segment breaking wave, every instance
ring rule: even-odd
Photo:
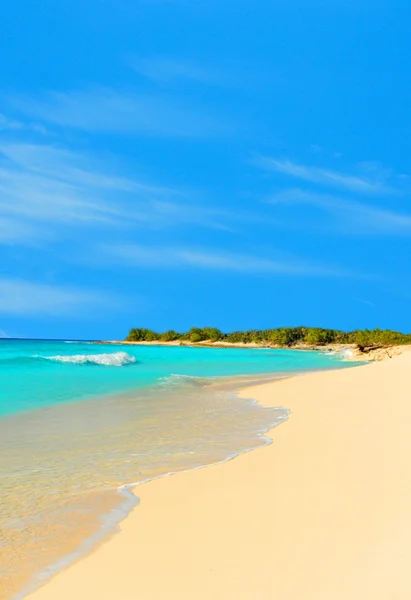
[[[113,366],[118,367],[137,362],[134,357],[125,352],[118,352],[116,353],[106,353],[96,354],[60,355],[44,357],[45,358],[56,362],[78,364],[92,364],[106,366]]]

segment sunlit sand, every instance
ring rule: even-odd
[[[141,503],[121,525],[121,532],[88,556],[60,574],[31,596],[32,600],[63,600],[75,598],[123,599],[229,599],[344,600],[348,598],[407,599],[411,596],[411,576],[408,563],[411,546],[411,467],[411,404],[409,400],[411,352],[391,360],[346,370],[312,374],[249,388],[243,392],[265,404],[287,406],[292,412],[288,420],[272,432],[273,444],[250,452],[226,463],[157,480],[136,488]]]

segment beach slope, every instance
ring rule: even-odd
[[[213,598],[221,600],[340,600],[370,598],[374,600],[403,600],[411,598],[411,389],[411,352],[389,360],[352,369],[312,374],[249,388],[241,393],[268,405],[286,406],[292,411],[287,421],[271,432],[272,444],[241,456],[229,462],[156,480],[135,489],[142,503],[122,524],[120,533],[101,546],[92,554],[67,569],[30,596],[31,600],[113,599],[130,600],[203,600]]]

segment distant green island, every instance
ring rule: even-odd
[[[314,328],[301,326],[299,327],[259,330],[237,331],[229,333],[224,333],[215,327],[206,327],[202,328],[192,327],[187,333],[181,333],[171,330],[161,333],[145,328],[132,328],[125,341],[134,342],[166,342],[207,343],[248,344],[268,345],[284,347],[291,347],[300,345],[317,346],[332,344],[355,344],[363,348],[378,346],[386,346],[411,344],[411,334],[406,334],[395,331],[378,329],[370,330],[366,329],[347,332],[333,329]]]

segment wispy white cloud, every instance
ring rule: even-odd
[[[384,182],[386,172],[374,171],[367,177],[355,175],[333,170],[298,164],[289,160],[285,160],[269,157],[261,156],[254,159],[255,164],[269,171],[277,172],[296,179],[333,188],[347,190],[351,192],[363,194],[380,194],[392,191]]]
[[[193,61],[166,57],[144,57],[132,56],[129,62],[133,69],[141,75],[158,83],[168,83],[176,81],[191,81],[202,84],[211,85],[224,85],[231,82],[232,78],[218,71],[219,70],[200,66]]]
[[[86,313],[90,310],[110,304],[114,299],[110,294],[67,287],[53,285],[18,279],[0,277],[0,314],[24,316],[41,315],[50,315],[54,316]]]
[[[43,125],[36,123],[31,122],[27,122],[9,118],[4,115],[5,114],[0,114],[0,131],[4,132],[5,131],[19,132],[20,131],[30,131],[44,135],[47,134],[47,131]]]
[[[375,303],[367,299],[359,298],[352,298],[356,301],[362,304],[364,304],[370,307],[374,307],[373,308],[377,306]]]
[[[5,331],[0,329],[0,338],[2,339],[6,339],[11,337],[5,332]]]
[[[332,195],[309,192],[298,188],[283,190],[283,191],[271,196],[269,200],[270,204],[305,205],[317,208],[335,217],[334,231],[336,229],[357,232],[363,235],[390,234],[411,234],[411,214],[405,214],[361,202]]]
[[[32,244],[40,240],[46,240],[48,236],[47,231],[26,221],[20,217],[11,218],[7,218],[0,215],[0,244],[11,245],[24,241],[25,244]]]
[[[136,92],[122,92],[100,87],[82,91],[60,92],[51,92],[40,98],[15,97],[10,99],[13,105],[23,112],[59,126],[75,128],[90,132],[101,132],[131,135],[178,137],[212,137],[216,135],[225,135],[231,132],[226,120],[221,121],[209,115],[200,107],[194,107],[170,95]]]
[[[180,194],[175,188],[154,185],[146,182],[108,174],[110,169],[104,164],[100,164],[85,154],[69,150],[58,146],[10,142],[5,144],[0,144],[0,155],[8,159],[9,163],[20,169],[62,182],[68,183],[72,187],[85,187],[108,191],[112,190],[143,194],[158,197],[170,197]]]
[[[179,190],[112,174],[109,165],[96,161],[81,153],[50,145],[15,143],[2,143],[0,147],[0,242],[9,243],[18,241],[31,242],[35,239],[46,239],[55,236],[61,237],[63,231],[79,226],[96,227],[137,228],[142,226],[154,229],[176,227],[191,223],[199,226],[224,229],[230,221],[230,215],[221,209],[196,203]]]
[[[26,221],[21,232],[22,238],[41,222],[58,223],[67,226],[84,223],[114,223],[118,217],[118,209],[116,205],[109,202],[104,193],[107,189],[121,191],[132,187],[132,182],[108,176],[91,169],[77,167],[77,163],[87,164],[86,157],[77,156],[72,153],[49,146],[21,144],[1,144],[0,149],[0,218]]]
[[[120,262],[122,266],[149,268],[174,269],[188,268],[239,273],[291,275],[296,276],[341,277],[357,277],[357,275],[345,269],[321,264],[301,258],[291,257],[285,257],[276,258],[232,252],[184,247],[145,246],[134,244],[113,244],[101,246],[100,250],[99,259],[105,262],[109,258],[115,262]]]

